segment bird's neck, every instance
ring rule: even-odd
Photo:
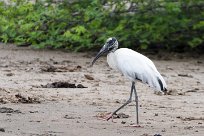
[[[112,69],[116,69],[117,70],[116,60],[114,52],[109,52],[107,56],[107,60],[108,64]]]
[[[119,48],[114,48],[108,53],[113,53]]]

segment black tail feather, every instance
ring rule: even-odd
[[[163,87],[163,85],[162,81],[158,78],[157,79],[160,86],[161,91],[162,91],[166,92],[167,90],[167,89]]]

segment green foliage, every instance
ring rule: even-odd
[[[5,43],[10,42],[15,43],[18,45],[30,44],[36,48],[65,48],[71,50],[80,51],[93,49],[101,47],[106,39],[111,36],[117,37],[121,46],[126,47],[145,49],[155,47],[172,49],[178,46],[183,46],[183,48],[194,48],[203,46],[204,42],[204,4],[203,0],[181,0],[177,1],[165,0],[153,0],[128,0],[124,1],[108,0],[79,0],[56,2],[53,0],[36,0],[35,4],[25,0],[11,0],[11,4],[6,4],[0,1],[0,40]]]

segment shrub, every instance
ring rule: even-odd
[[[36,48],[64,48],[77,51],[84,51],[97,48],[102,45],[107,37],[113,36],[117,37],[121,45],[125,47],[144,49],[151,48],[162,48],[171,49],[181,47],[182,49],[187,48],[195,48],[203,45],[204,37],[204,2],[201,0],[192,1],[194,0],[167,1],[157,0],[153,1],[149,0],[144,1],[140,0],[128,0],[124,1],[106,0],[78,0],[57,2],[52,0],[38,0],[34,3],[26,0],[11,0],[10,4],[0,3],[0,40],[4,42],[11,42],[20,45],[31,45]]]

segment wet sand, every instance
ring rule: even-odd
[[[113,111],[127,100],[129,96],[131,83],[119,73],[109,68],[106,62],[105,56],[98,60],[93,68],[88,66],[96,53],[72,53],[60,51],[42,50],[35,50],[25,47],[18,48],[11,45],[6,46],[0,45],[0,135],[3,136],[113,136],[117,135],[126,136],[153,136],[157,134],[164,136],[202,136],[204,133],[204,56],[191,57],[180,54],[172,56],[170,53],[166,55],[150,54],[146,54],[152,59],[156,66],[167,82],[169,92],[168,95],[155,95],[153,89],[141,83],[136,83],[139,99],[139,115],[141,128],[137,128],[129,127],[130,124],[135,123],[135,103],[134,101],[119,112],[129,116],[128,118],[117,118],[112,121],[102,121],[99,116]],[[63,88],[50,86],[53,82],[62,83],[62,82],[70,88]],[[74,88],[69,85],[75,86]]]

